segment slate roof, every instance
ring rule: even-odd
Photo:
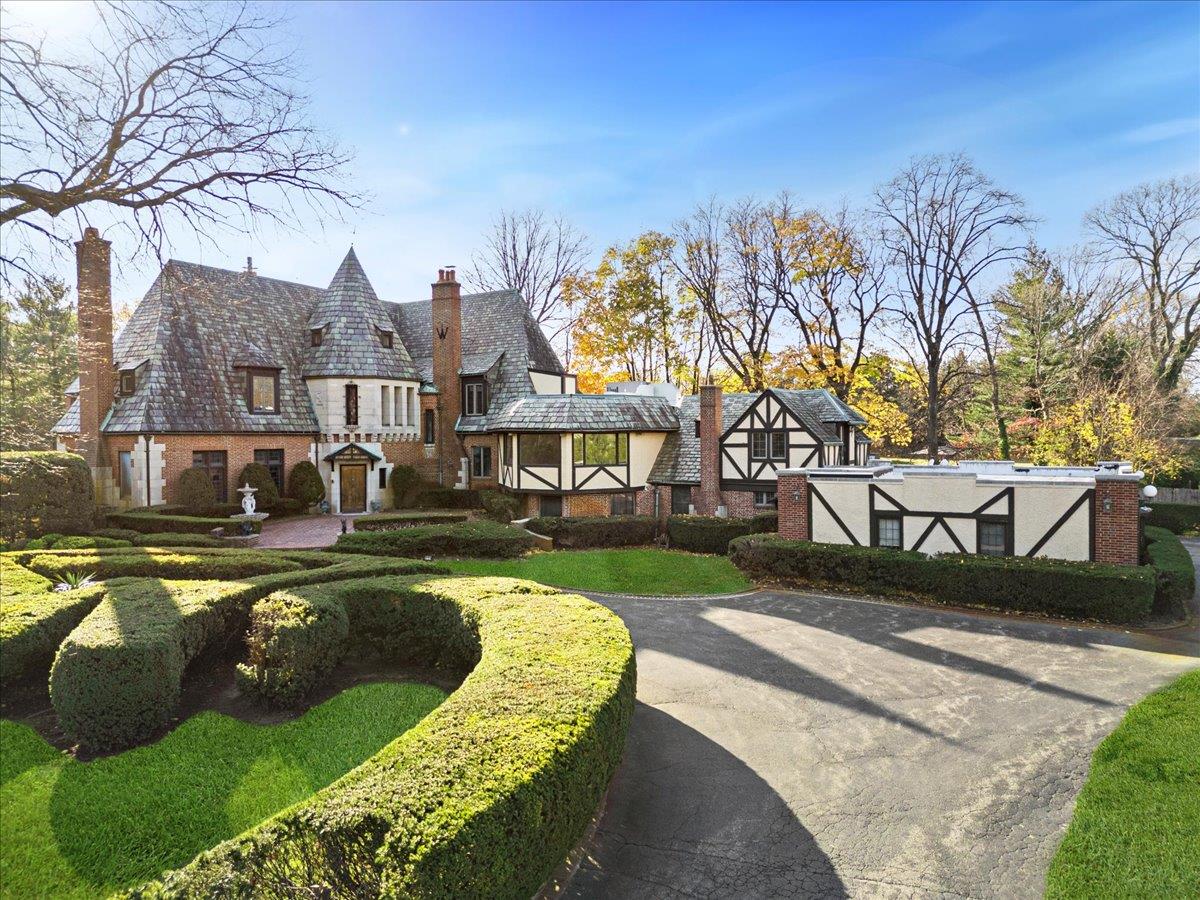
[[[650,483],[671,484],[700,484],[700,456],[699,441],[694,424],[699,417],[699,396],[685,396],[677,413],[680,425],[679,430],[666,438],[648,478]],[[760,394],[722,393],[722,422],[726,428],[743,415]]]
[[[351,247],[326,290],[318,299],[308,318],[309,330],[322,329],[324,333],[320,346],[311,347],[311,333],[303,374],[307,377],[335,376],[384,378],[398,380],[417,380],[417,370],[397,330],[371,285]],[[393,333],[392,347],[383,346],[380,332]]]
[[[534,395],[513,401],[489,416],[489,431],[549,432],[674,431],[680,428],[680,422],[675,407],[662,397],[609,394],[575,394],[571,395]]]
[[[333,372],[344,363],[344,352],[371,354],[351,375],[370,378],[369,369],[400,379],[422,380],[421,393],[433,393],[431,301],[398,304],[379,300],[351,250],[327,290],[247,273],[170,260],[114,341],[115,369],[137,368],[137,386],[133,396],[116,398],[103,430],[108,433],[315,433],[320,430],[304,381],[305,372]],[[463,369],[491,368],[493,409],[533,392],[529,367],[562,373],[562,365],[517,292],[504,291],[463,296]],[[249,414],[245,401],[246,365],[280,369],[280,414]],[[78,411],[73,403],[53,429],[54,433],[78,433]],[[310,327],[320,319],[329,328],[320,348],[311,348]],[[393,352],[383,348],[372,332],[377,325],[394,331]],[[464,421],[462,431],[486,431],[487,416]],[[362,332],[364,348],[345,347],[343,341],[353,331]]]

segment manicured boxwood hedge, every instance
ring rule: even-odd
[[[427,512],[394,512],[376,513],[357,517],[354,521],[355,531],[386,531],[425,525],[450,524],[467,521],[468,514],[463,512],[429,511]]]
[[[735,518],[708,516],[678,515],[667,518],[667,530],[670,548],[702,553],[727,554],[730,540],[749,534],[773,532],[777,529],[777,513],[769,512],[750,518]]]
[[[480,520],[449,525],[420,526],[388,531],[364,531],[341,535],[332,549],[337,552],[406,557],[445,556],[504,558],[520,556],[533,546],[534,538],[522,528],[487,520]]]
[[[1195,590],[1195,568],[1190,554],[1175,534],[1163,528],[1148,526],[1144,529],[1147,542],[1147,553],[1150,565],[1155,571],[1157,581],[1154,614],[1174,618],[1182,618],[1188,615]]]
[[[245,630],[250,605],[277,590],[343,578],[359,577],[367,572],[424,573],[445,571],[417,563],[346,559],[318,568],[301,568],[296,557],[306,562],[329,560],[331,554],[318,554],[316,559],[275,553],[269,557],[296,569],[233,581],[173,581],[158,579],[123,579],[108,583],[106,596],[61,643],[50,673],[50,696],[64,732],[89,750],[121,749],[150,737],[169,722],[177,706],[186,665],[209,647]],[[214,553],[210,565],[239,550]]]
[[[735,538],[730,547],[732,562],[752,577],[885,595],[896,595],[962,606],[976,606],[1122,624],[1141,622],[1150,614],[1154,602],[1155,576],[1145,568],[1017,557],[1003,558],[958,554],[929,557],[917,552],[784,540],[774,535]]]
[[[352,637],[369,636],[414,662],[444,664],[467,676],[461,687],[428,717],[347,776],[254,829],[203,854],[186,867],[131,893],[135,897],[268,896],[382,896],[436,898],[529,898],[580,839],[621,758],[635,693],[634,653],[628,633],[615,614],[583,598],[515,579],[418,579],[378,578],[309,588],[296,593],[340,599],[348,612]]]
[[[1149,504],[1150,512],[1145,520],[1147,525],[1164,528],[1177,534],[1192,533],[1200,533],[1200,504],[1188,504],[1155,502]]]
[[[52,579],[57,578],[64,572],[94,574],[98,580],[120,577],[149,577],[175,579],[233,579],[275,572],[297,571],[303,567],[300,563],[274,553],[249,550],[232,550],[221,553],[205,552],[199,548],[158,549],[129,547],[108,550],[46,551],[22,551],[17,555],[23,566]]]
[[[0,452],[0,540],[9,541],[38,536],[48,533],[81,534],[91,530],[95,511],[92,476],[85,459],[75,454],[51,451],[23,452]]]
[[[169,547],[218,548],[230,546],[224,539],[200,534],[163,532],[165,533],[155,533],[139,534],[132,540],[133,546],[165,548]]]
[[[334,668],[346,652],[349,624],[344,604],[321,594],[310,597],[287,591],[278,591],[254,603],[250,612],[250,625],[246,639],[248,660],[237,668],[239,686],[276,706],[291,706],[304,699]]]
[[[418,508],[425,509],[477,509],[482,507],[480,492],[476,490],[438,487],[431,487],[418,491],[413,504]]]
[[[144,533],[190,533],[206,535],[216,528],[223,528],[226,534],[234,534],[240,527],[241,523],[228,518],[191,516],[143,511],[145,512],[129,512],[109,513],[107,519],[110,526],[129,529]],[[261,532],[261,522],[252,522],[251,525],[255,533]]]
[[[525,524],[533,533],[553,538],[555,548],[581,549],[652,544],[658,533],[658,523],[653,516],[610,516],[606,517],[536,517]]]

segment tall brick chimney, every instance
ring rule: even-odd
[[[465,452],[454,428],[461,411],[461,393],[459,375],[462,363],[461,316],[461,290],[453,268],[439,270],[437,281],[432,284],[432,316],[433,378],[439,393],[437,413],[438,425],[437,445],[439,482],[444,485],[456,481],[459,461]]]
[[[695,511],[701,515],[715,515],[720,505],[720,456],[719,443],[722,430],[722,392],[719,386],[708,384],[701,386],[700,398],[699,439],[700,465],[700,484]]]
[[[113,358],[113,330],[111,300],[111,243],[100,238],[98,230],[93,227],[86,227],[81,241],[76,242],[77,260],[78,340],[79,393],[78,398],[80,418],[78,451],[93,469],[106,465],[107,461],[101,441],[100,427],[112,404],[114,391]]]

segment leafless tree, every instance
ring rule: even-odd
[[[294,224],[298,202],[327,213],[359,205],[362,197],[345,186],[343,178],[348,156],[307,122],[307,98],[298,91],[293,53],[273,45],[280,21],[247,5],[97,0],[98,23],[88,53],[78,56],[58,52],[6,22],[0,34],[0,226],[4,226],[3,273],[31,271],[42,252],[61,246],[79,233],[79,226],[104,208],[138,237],[138,249],[161,252],[169,226],[184,225],[211,242],[224,226],[244,227],[259,219]]]
[[[552,341],[568,333],[572,322],[562,298],[563,281],[580,276],[584,271],[590,250],[586,237],[561,217],[551,219],[541,210],[532,209],[521,211],[502,211],[493,222],[482,252],[475,255],[466,282],[477,290],[517,290],[525,300],[534,319],[550,331]]]
[[[882,239],[898,278],[895,312],[905,327],[898,343],[921,380],[926,398],[926,451],[936,459],[942,431],[942,407],[948,395],[959,389],[956,383],[971,376],[963,354],[977,341],[983,344],[992,377],[992,403],[998,425],[1003,425],[994,353],[983,318],[982,277],[994,267],[1020,258],[1026,245],[1025,232],[1031,221],[1020,198],[997,187],[963,155],[935,155],[914,158],[902,172],[876,190],[876,211],[882,226]]]
[[[777,202],[766,204],[748,198],[726,207],[713,200],[696,208],[690,217],[676,224],[677,248],[676,266],[687,289],[695,295],[709,324],[711,345],[720,359],[749,391],[765,388],[764,368],[769,352],[772,325],[791,283],[779,225],[793,214],[788,198],[783,194]]]
[[[1086,223],[1103,252],[1126,267],[1133,285],[1145,307],[1145,319],[1151,351],[1155,356],[1159,386],[1169,392],[1176,388],[1200,342],[1200,177],[1188,176],[1144,184],[1121,194],[1087,214]]]
[[[785,257],[792,274],[792,289],[782,293],[782,303],[794,321],[805,347],[806,366],[822,376],[824,382],[844,401],[849,398],[857,371],[891,296],[879,247],[869,229],[856,221],[844,206],[831,214],[810,211],[779,226],[785,235]]]

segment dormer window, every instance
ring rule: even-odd
[[[463,381],[463,407],[464,415],[471,416],[480,416],[487,413],[487,392],[485,379],[480,378]]]
[[[311,338],[311,347],[321,347],[323,340],[323,329],[319,328],[311,330],[310,334]]]
[[[388,349],[393,348],[393,333],[390,331],[379,330],[379,335],[381,346]]]
[[[250,412],[254,414],[277,414],[279,410],[279,371],[270,369],[247,369],[247,405]]]
[[[136,389],[136,373],[132,370],[125,370],[120,372],[119,379],[119,392],[120,396],[130,396],[134,394]]]

